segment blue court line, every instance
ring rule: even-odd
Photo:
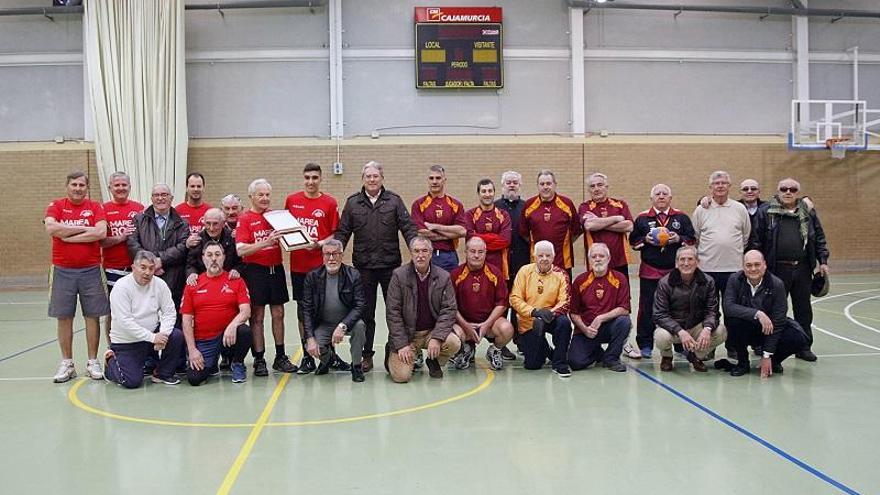
[[[857,491],[832,478],[797,458],[791,455],[743,427],[724,417],[672,387],[662,382],[653,376],[633,366],[628,366],[644,378],[652,382],[686,402],[709,415],[724,424],[758,443],[804,470],[840,490],[845,493],[852,495],[861,495]]]
[[[51,344],[57,342],[57,336],[56,338],[36,345],[29,348],[14,353],[4,357],[0,358],[0,363],[5,361],[16,357],[26,353],[40,348]],[[81,329],[73,331],[73,336],[85,330],[85,328],[81,328]]]

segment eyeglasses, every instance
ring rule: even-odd
[[[171,194],[167,193],[154,193],[153,192],[152,197],[157,198],[166,198],[171,196]]]
[[[758,191],[759,189],[759,187],[753,186],[746,186],[741,188],[741,191],[745,192],[754,191]]]
[[[795,193],[799,191],[799,187],[791,187],[781,186],[783,187],[779,187],[779,191],[785,193],[789,192],[791,193]]]
[[[342,256],[342,252],[324,252],[322,253],[325,258],[338,258]]]

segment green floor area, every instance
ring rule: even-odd
[[[880,409],[880,275],[835,276],[831,295],[814,301],[817,364],[788,359],[784,373],[763,381],[756,373],[736,379],[715,370],[699,375],[678,359],[673,373],[660,373],[658,356],[651,362],[624,360],[631,367],[625,374],[590,368],[563,380],[548,370],[524,371],[519,358],[497,373],[486,369],[481,345],[475,370],[447,370],[444,380],[435,380],[420,372],[409,385],[393,384],[379,365],[362,384],[352,383],[347,372],[320,377],[274,374],[234,384],[224,375],[202,387],[154,385],[131,391],[83,378],[60,386],[50,382],[59,358],[54,321],[47,318],[45,292],[0,292],[0,433],[5,454],[0,466],[1,493],[187,493],[191,494],[296,492],[376,494],[393,493],[444,494],[461,489],[508,493],[637,493],[668,494],[700,491],[720,493],[880,493],[875,447],[880,441],[876,410]],[[288,350],[299,353],[294,305],[287,308]],[[78,373],[85,374],[85,338],[80,330],[74,342]],[[376,345],[384,344],[387,332],[381,324]]]

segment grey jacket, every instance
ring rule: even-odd
[[[389,332],[389,343],[392,350],[396,351],[410,344],[413,340],[416,331],[418,276],[411,262],[394,270],[389,287],[386,302],[386,316]],[[434,328],[431,332],[431,338],[445,341],[450,332],[455,321],[457,310],[454,288],[448,272],[436,266],[431,266],[428,281],[431,312],[436,321]]]

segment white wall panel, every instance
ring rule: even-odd
[[[84,135],[83,102],[83,75],[81,66],[26,66],[24,67],[0,67],[0,141],[27,141],[50,140],[58,136],[82,139]]]

